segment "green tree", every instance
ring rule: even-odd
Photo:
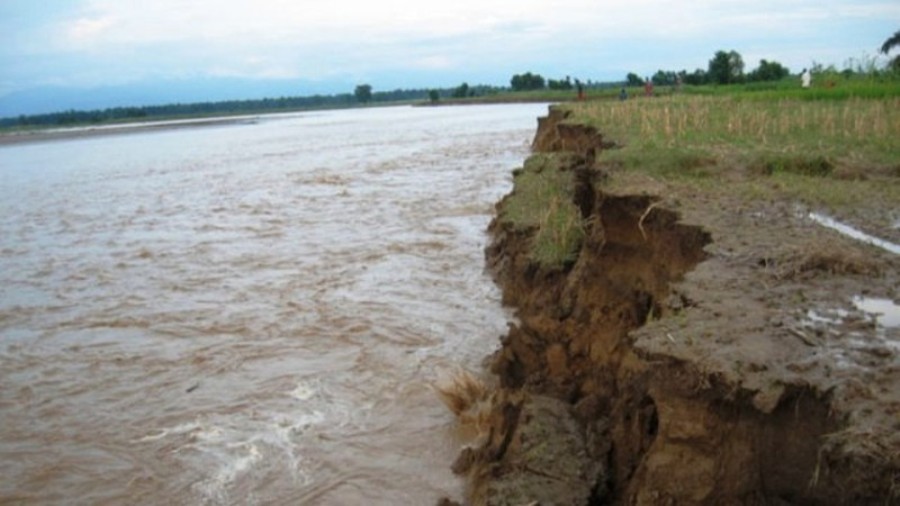
[[[691,73],[687,73],[687,71],[683,71],[683,78],[685,83],[691,85],[702,85],[708,83],[709,77],[707,71],[703,69],[698,68]]]
[[[713,83],[720,84],[729,84],[738,83],[743,80],[744,63],[740,54],[733,50],[726,52],[720,49],[709,62],[708,73],[709,78]]]
[[[547,88],[555,90],[573,90],[574,86],[569,75],[563,80],[559,80],[549,79],[547,82]]]
[[[651,81],[654,85],[658,86],[671,85],[675,85],[677,81],[678,75],[675,71],[669,71],[659,70],[652,76]]]
[[[364,104],[368,103],[372,98],[372,86],[368,84],[360,84],[355,87],[354,94],[358,101]]]
[[[880,50],[883,54],[887,54],[895,47],[900,45],[900,30],[898,30],[884,42]]]
[[[545,81],[543,77],[538,74],[533,74],[529,71],[524,74],[516,74],[511,79],[511,86],[514,91],[521,91],[543,89],[545,86]]]
[[[884,42],[880,49],[883,54],[888,55],[891,50],[895,47],[900,46],[900,30],[898,30]],[[889,67],[900,72],[900,53],[889,62]]]
[[[758,67],[752,71],[747,76],[748,81],[775,81],[780,80],[788,76],[790,73],[789,69],[774,61],[770,62],[764,59],[761,59]]]
[[[644,85],[644,80],[640,76],[632,72],[627,74],[626,79],[626,86],[637,87]]]
[[[431,103],[436,103],[439,101],[440,97],[439,91],[435,89],[431,89],[428,93],[429,99]]]
[[[452,94],[453,98],[466,98],[469,94],[469,85],[465,82],[464,82],[454,90]]]

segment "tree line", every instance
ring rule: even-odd
[[[748,72],[741,54],[734,50],[718,50],[709,61],[706,69],[698,68],[691,72],[685,70],[677,71],[660,69],[650,77],[643,78],[633,72],[627,74],[625,82],[626,86],[642,86],[648,78],[653,85],[676,85],[680,83],[692,85],[704,85],[711,84],[722,85],[774,81],[779,81],[791,75],[791,71],[779,62],[761,59],[756,68]],[[848,60],[844,69],[840,72],[832,65],[827,68],[814,62],[809,70],[814,73],[840,73],[847,77],[859,74],[875,75],[881,73],[900,72],[900,55],[893,58],[884,69],[880,70],[874,58],[852,59]],[[887,40],[879,51],[887,56],[893,47],[900,45],[900,30]]]
[[[674,85],[680,83],[693,85],[716,84],[735,84],[747,82],[778,81],[790,75],[790,70],[777,61],[760,60],[759,65],[752,71],[745,73],[745,64],[742,55],[734,50],[718,50],[709,62],[706,69],[698,68],[691,72],[686,71],[658,70],[649,80],[655,85]],[[626,83],[630,86],[640,86],[646,81],[634,73],[629,73],[626,77]]]
[[[366,93],[365,85],[360,85],[354,94],[348,93],[329,95],[298,96],[243,100],[233,100],[212,102],[178,103],[133,107],[119,107],[91,110],[68,110],[51,113],[0,118],[0,127],[31,126],[66,126],[84,124],[95,124],[120,121],[136,121],[168,118],[231,114],[242,114],[353,107],[360,102],[391,102],[424,100],[428,95],[428,89],[402,89],[374,92],[369,85]]]
[[[779,81],[791,75],[791,70],[779,62],[762,58],[753,70],[745,72],[746,66],[742,55],[735,50],[717,50],[709,61],[706,68],[697,68],[693,71],[659,70],[652,75],[644,78],[633,72],[628,73],[623,84],[630,87],[643,86],[647,80],[658,86],[685,84],[692,85],[702,85],[715,84],[722,85],[774,81]],[[892,58],[883,70],[878,69],[874,59],[848,60],[845,69],[839,72],[832,65],[826,68],[819,64],[813,63],[809,69],[814,73],[840,73],[848,77],[855,74],[877,74],[881,72],[900,72],[900,53]],[[540,74],[527,72],[522,74],[515,74],[511,79],[510,84],[512,91],[526,91],[546,89],[574,89],[569,75],[563,80],[544,79]],[[900,46],[900,31],[896,31],[878,50],[887,57],[893,49]],[[583,85],[588,88],[605,87],[621,83],[594,83],[588,81]],[[581,83],[576,79],[576,85]]]

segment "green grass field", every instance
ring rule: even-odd
[[[821,165],[858,170],[888,171],[900,164],[900,97],[879,99],[801,100],[786,98],[749,100],[739,96],[719,95],[675,95],[663,97],[633,99],[620,102],[592,102],[572,107],[575,114],[573,121],[592,125],[623,147],[607,155],[627,166],[678,174],[725,162],[758,167],[768,173],[781,170],[817,173],[828,172]]]

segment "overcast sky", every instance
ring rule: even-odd
[[[880,44],[900,27],[900,0],[698,0],[684,1],[638,0],[611,1],[595,0],[355,0],[0,0],[0,96],[19,90],[50,85],[82,87],[217,77],[305,81],[324,83],[370,83],[377,91],[402,87],[453,86],[462,82],[508,85],[510,75],[532,70],[550,78],[569,76],[595,80],[619,80],[630,70],[648,76],[658,69],[704,69],[717,48],[741,52],[750,71],[761,57],[781,62],[795,72],[815,61],[841,67],[848,58],[874,57]]]

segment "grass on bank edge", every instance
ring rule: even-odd
[[[577,259],[585,234],[580,211],[574,202],[574,173],[568,169],[571,162],[571,155],[566,153],[538,153],[526,160],[524,167],[514,171],[514,189],[500,204],[499,219],[519,232],[533,232],[530,255],[531,261],[546,269],[559,269],[571,264]]]

